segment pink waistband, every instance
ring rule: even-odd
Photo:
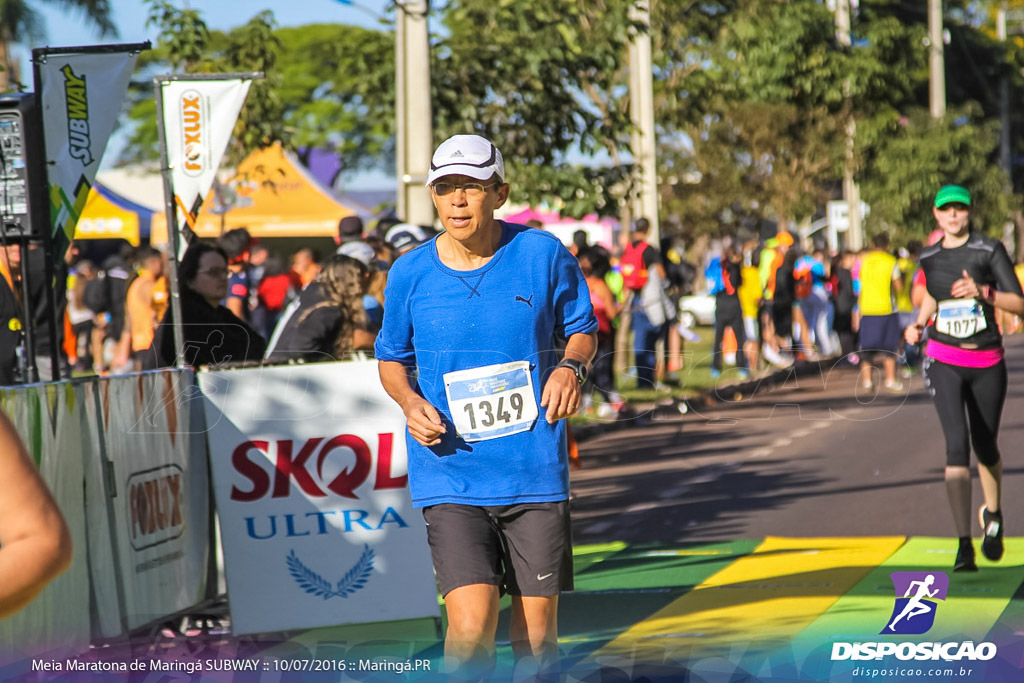
[[[964,349],[946,344],[933,340],[929,340],[925,352],[927,356],[944,363],[961,367],[982,368],[991,367],[1002,361],[1004,357],[1004,351],[1003,347],[982,350]]]

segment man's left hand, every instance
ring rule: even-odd
[[[548,423],[553,423],[559,420],[569,417],[577,412],[581,398],[581,389],[575,373],[570,368],[562,367],[556,367],[547,380],[542,393],[541,406],[547,408],[546,419]]]

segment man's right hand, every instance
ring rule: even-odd
[[[446,429],[436,408],[423,398],[418,396],[408,400],[403,407],[407,422],[410,435],[420,444],[427,447],[440,444],[442,434],[446,433]]]

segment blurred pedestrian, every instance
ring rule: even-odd
[[[258,306],[262,313],[259,317],[263,319],[265,326],[261,329],[254,327],[262,335],[269,339],[276,327],[283,310],[298,296],[301,289],[300,283],[285,265],[284,260],[277,254],[271,254],[264,263],[264,273],[257,288]]]
[[[623,254],[620,264],[624,285],[629,291],[631,296],[629,306],[634,342],[634,360],[638,388],[655,389],[655,373],[657,362],[656,343],[661,336],[663,327],[666,321],[661,301],[661,287],[667,279],[659,250],[647,242],[649,221],[641,216],[634,225],[630,240]],[[655,278],[655,285],[650,285],[652,272]]]
[[[743,351],[746,341],[746,328],[743,321],[743,315],[738,293],[739,289],[742,284],[742,274],[741,267],[742,257],[734,248],[730,240],[723,248],[719,261],[718,278],[713,289],[716,298],[715,319],[715,333],[712,352],[711,374],[714,379],[721,375],[723,364],[722,346],[725,328],[731,328],[736,338],[737,343],[736,364],[740,379],[749,378],[750,373],[747,363],[747,356]]]
[[[856,327],[854,323],[855,310],[857,299],[852,272],[855,262],[856,255],[850,250],[843,250],[836,258],[831,269],[832,295],[834,310],[833,328],[839,338],[840,349],[844,362],[859,366],[859,359],[856,355],[857,347]]]
[[[596,352],[588,379],[583,386],[583,402],[584,412],[595,411],[599,417],[612,417],[623,407],[622,399],[616,389],[614,374],[614,352],[615,348],[614,329],[615,321],[619,314],[619,306],[605,280],[607,273],[611,268],[608,252],[603,247],[593,246],[578,254],[578,260],[587,284],[594,313],[598,323]],[[602,396],[603,402],[594,407],[593,397],[596,392]]]
[[[125,243],[118,252],[107,257],[103,262],[98,276],[87,284],[84,294],[85,304],[95,313],[93,335],[93,358],[94,370],[101,375],[128,372],[135,368],[130,361],[130,335],[126,325],[126,305],[128,284],[133,272],[134,248]]]
[[[901,392],[904,387],[896,376],[896,361],[901,339],[899,317],[895,307],[895,295],[902,289],[903,283],[896,257],[888,253],[889,239],[887,234],[879,233],[872,238],[873,248],[861,257],[859,273],[859,334],[861,370],[860,382],[863,389],[871,391],[874,387],[872,373],[874,362],[881,358],[884,374],[884,389],[893,392]]]
[[[367,329],[375,335],[381,328],[384,314],[384,289],[386,285],[388,274],[388,264],[377,258],[376,253],[366,242],[349,242],[339,247],[337,253],[356,259],[366,266],[370,274],[370,279],[363,297],[363,306],[367,319]]]
[[[338,235],[336,238],[336,242],[339,246],[352,241],[360,241],[364,239],[364,227],[362,219],[356,215],[352,215],[341,218],[338,225]]]
[[[236,316],[247,323],[251,322],[252,312],[257,303],[256,287],[258,283],[253,280],[249,262],[250,250],[255,243],[246,228],[236,228],[226,232],[218,240],[218,244],[223,250],[227,257],[229,273],[228,290],[222,304]]]
[[[131,338],[131,355],[136,371],[152,365],[145,360],[144,355],[151,352],[156,327],[163,317],[169,303],[166,279],[163,274],[164,266],[164,255],[148,246],[139,250],[136,257],[140,265],[136,276],[129,285],[126,296],[126,322]]]
[[[394,226],[389,230],[385,238],[390,244],[394,246],[397,258],[427,241],[433,237],[432,231],[428,232],[428,230],[421,226],[407,223],[402,223]]]
[[[301,289],[310,283],[320,271],[320,255],[313,249],[303,248],[292,254],[292,272],[294,276],[299,282],[299,289]]]
[[[272,362],[295,360],[318,362],[346,359],[354,350],[371,348],[376,336],[368,331],[363,298],[370,281],[370,270],[361,262],[345,255],[335,255],[326,263],[312,283],[301,292],[298,306],[291,310],[287,318],[282,318],[267,346],[266,358]]]
[[[91,260],[83,259],[77,262],[69,273],[68,282],[68,314],[72,327],[72,333],[75,338],[76,359],[74,369],[80,371],[89,371],[93,370],[92,345],[91,340],[95,314],[85,303],[85,291],[88,283],[97,278],[98,269]]]

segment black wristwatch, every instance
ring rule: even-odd
[[[580,385],[582,385],[586,382],[589,375],[589,367],[585,364],[579,361],[569,358],[565,358],[555,367],[565,367],[571,369],[574,373]]]

